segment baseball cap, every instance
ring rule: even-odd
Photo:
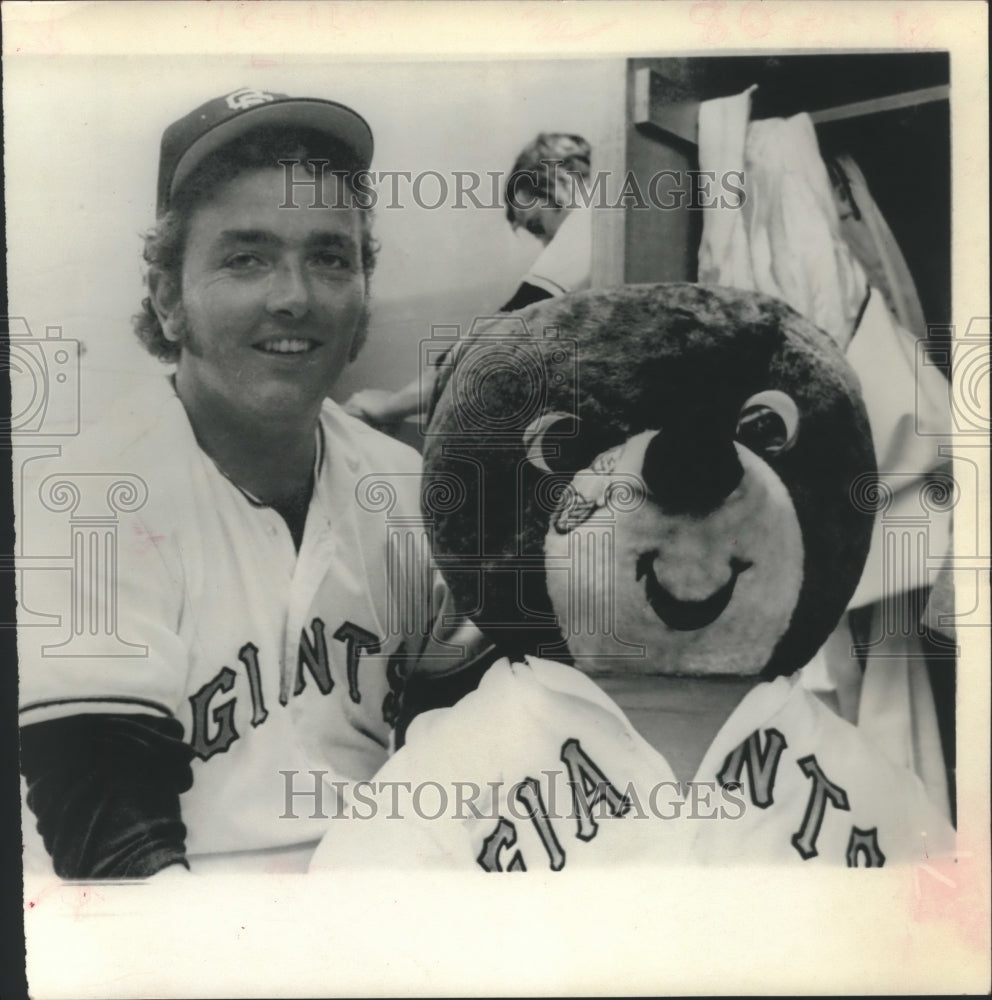
[[[370,127],[362,117],[350,108],[337,102],[314,98],[295,98],[288,95],[244,87],[231,93],[208,101],[168,127],[162,136],[157,193],[157,214],[161,217],[168,209],[172,196],[205,158],[230,142],[260,127],[274,125],[304,128],[323,133],[339,144],[352,155],[353,161],[341,166],[356,170],[367,169],[372,159],[373,139]]]

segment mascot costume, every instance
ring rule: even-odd
[[[652,863],[800,863],[873,867],[952,852],[955,832],[928,799],[917,776],[892,764],[794,677],[837,624],[861,576],[872,531],[875,459],[857,380],[832,339],[775,298],[723,288],[673,283],[577,293],[489,322],[457,350],[433,418],[425,453],[424,508],[436,557],[459,614],[474,622],[502,654],[478,677],[412,676],[406,689],[419,704],[454,702],[416,715],[401,731],[402,745],[373,781],[352,789],[314,857],[312,870],[366,865],[511,871]]]

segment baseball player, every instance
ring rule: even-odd
[[[386,760],[404,661],[428,622],[429,568],[419,531],[419,455],[349,416],[326,397],[340,371],[362,346],[374,253],[369,218],[344,176],[369,167],[374,137],[361,115],[338,103],[245,89],[209,101],[169,127],[162,136],[156,227],[145,241],[149,293],[135,327],[147,349],[176,368],[153,389],[127,399],[35,480],[40,503],[21,522],[38,545],[55,545],[66,520],[41,518],[69,495],[84,504],[91,487],[117,505],[116,535],[79,543],[93,572],[75,572],[58,594],[46,572],[46,591],[20,593],[34,611],[58,614],[62,629],[23,627],[19,635],[23,771],[29,804],[57,874],[69,878],[143,877],[186,870],[303,870],[332,813],[334,779],[368,777]],[[386,530],[390,515],[407,525],[406,544],[390,546]]]

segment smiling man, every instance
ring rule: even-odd
[[[128,485],[101,572],[76,572],[55,612],[69,635],[21,627],[22,770],[38,831],[59,875],[69,878],[146,877],[167,869],[301,871],[337,806],[332,782],[369,778],[387,757],[405,658],[429,623],[430,572],[425,545],[389,548],[386,516],[400,516],[414,537],[419,530],[419,456],[342,412],[326,395],[365,337],[369,280],[375,257],[368,210],[359,205],[348,177],[369,166],[374,141],[366,121],[344,105],[244,89],[208,102],[165,130],[160,153],[157,224],[144,241],[149,294],[134,325],[149,351],[176,367],[155,389],[126,400],[60,461],[59,474],[77,489],[109,475]]]

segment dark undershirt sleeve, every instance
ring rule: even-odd
[[[27,781],[27,802],[37,819],[37,827],[59,877],[67,879],[117,878],[145,878],[176,862],[185,865],[185,829],[180,816],[179,794],[192,786],[191,750],[184,740],[180,722],[148,715],[82,714],[26,725],[21,730],[21,770]]]
[[[407,730],[412,720],[422,713],[436,709],[450,707],[478,686],[484,674],[494,662],[506,654],[481,637],[480,644],[469,655],[457,671],[442,675],[433,675],[429,672],[415,670],[407,681],[403,694],[399,715],[395,723],[394,741],[397,750],[404,745]],[[429,658],[429,650],[422,655]]]
[[[554,297],[551,293],[544,289],[526,282],[522,282],[513,296],[506,304],[501,307],[500,312],[512,312],[523,308],[535,302]]]

